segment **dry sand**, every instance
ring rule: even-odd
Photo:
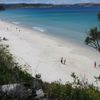
[[[10,45],[10,50],[13,55],[17,58],[15,59],[19,59],[20,62],[24,62],[26,64],[31,65],[26,69],[29,69],[29,71],[34,77],[34,75],[39,73],[42,75],[42,79],[45,81],[50,82],[59,80],[63,83],[65,83],[67,81],[72,81],[71,74],[73,72],[75,72],[79,77],[83,79],[87,79],[90,83],[93,83],[95,81],[94,76],[99,76],[100,72],[100,68],[98,66],[100,63],[100,53],[91,48],[84,45],[79,45],[72,42],[66,41],[56,38],[53,37],[27,28],[21,27],[17,25],[10,23],[2,21],[0,21],[0,35],[1,37],[5,37],[9,40],[4,42]],[[66,58],[66,64],[61,64],[61,58],[62,56],[65,60]],[[96,61],[97,63],[97,68],[94,67],[94,62]],[[20,29],[20,33],[19,31]]]

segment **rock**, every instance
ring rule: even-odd
[[[6,99],[2,99],[5,100],[9,100],[8,97],[11,97],[10,100],[35,100],[33,99],[40,100],[48,100],[45,96],[45,95],[42,89],[38,89],[32,88],[29,84],[25,83],[19,84],[20,83],[17,83],[13,84],[9,84],[0,86],[0,96],[0,100],[2,100],[1,98],[4,97],[2,98],[6,97]]]
[[[4,94],[7,96],[14,97],[12,98],[17,98],[18,100],[23,99],[24,100],[25,99],[26,100],[26,98],[32,97],[32,94],[34,90],[31,89],[28,85],[24,84],[19,84],[15,83],[17,84],[12,84],[4,85],[0,86],[0,93],[1,95]]]
[[[42,89],[38,89],[40,90],[36,90],[37,98],[39,98],[44,97],[44,93]]]

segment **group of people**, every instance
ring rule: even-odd
[[[21,30],[16,27],[16,31],[17,29],[20,33]]]
[[[65,60],[62,56],[61,59],[61,64],[67,65],[66,64],[66,58]],[[97,64],[95,60],[94,64],[94,68],[97,68]],[[100,64],[98,66],[100,69]]]
[[[16,27],[16,31],[17,29],[20,33],[21,30]],[[8,26],[7,29],[8,31]]]
[[[65,60],[62,56],[61,58],[61,64],[64,64],[65,66],[66,62],[66,58]]]

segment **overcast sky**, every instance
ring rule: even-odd
[[[24,2],[29,3],[55,3],[61,4],[65,3],[63,4],[67,3],[65,4],[76,3],[82,3],[91,2],[100,3],[100,0],[0,0],[0,3],[17,3],[15,2],[20,3],[18,2],[22,3],[26,3]]]

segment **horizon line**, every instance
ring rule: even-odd
[[[4,2],[0,3],[1,4],[45,4],[58,5],[68,5],[81,4],[100,4],[100,2],[96,3],[98,2],[86,2],[74,3],[65,3],[67,4],[59,3],[37,3],[25,2],[9,2],[11,3],[7,2],[3,3]]]

